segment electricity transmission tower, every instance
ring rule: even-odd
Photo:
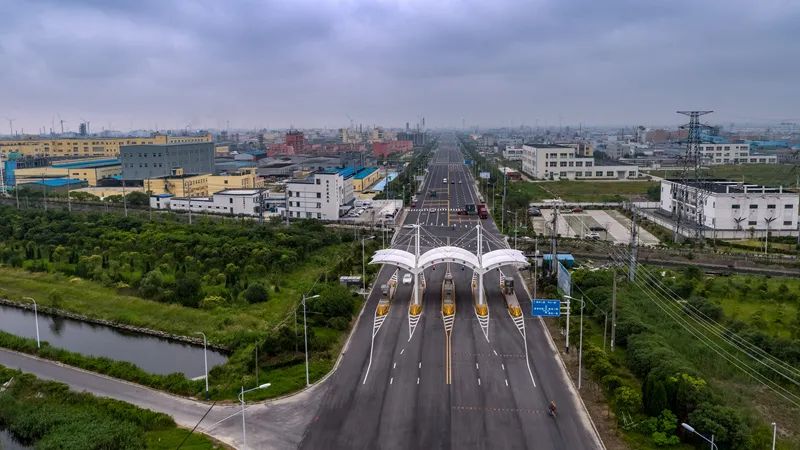
[[[710,127],[700,123],[700,116],[712,113],[714,111],[677,111],[677,113],[689,116],[689,122],[679,128],[688,130],[686,142],[686,151],[683,158],[683,167],[681,179],[681,186],[676,194],[676,200],[678,204],[676,208],[677,217],[674,235],[674,241],[678,241],[680,235],[679,231],[684,220],[694,227],[695,239],[703,240],[705,190],[701,172],[703,159],[700,145],[702,141],[701,136],[702,130]],[[694,210],[693,217],[687,217],[690,211],[689,202]],[[690,190],[688,185],[690,178],[694,185],[694,189]]]

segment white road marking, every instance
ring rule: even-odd
[[[506,386],[509,386],[508,380],[506,378],[505,381]]]
[[[393,384],[393,378],[394,377],[390,378],[390,384]]]
[[[417,384],[420,384],[420,379],[418,376],[417,380]]]
[[[419,362],[418,367],[419,368],[421,369],[421,362]]]
[[[393,365],[393,369],[396,368],[396,362],[394,362]]]
[[[504,364],[502,364],[501,362],[501,367],[504,372],[505,370]]]
[[[400,354],[402,355],[403,354],[405,349],[404,348],[402,349],[401,350]]]
[[[476,365],[475,363],[476,367],[476,369],[480,370],[479,369],[479,365],[476,361]]]
[[[499,356],[496,350],[493,350],[493,353],[494,351],[495,356]]]
[[[481,379],[479,378],[477,380],[478,382],[479,387],[481,384]]]

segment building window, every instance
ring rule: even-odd
[[[321,208],[321,203],[317,202],[319,203],[316,203],[316,208],[319,208],[317,209]]]
[[[322,182],[318,179],[315,180],[315,181],[317,185],[320,185],[321,183]]]
[[[755,226],[757,223],[757,221],[748,221],[748,225],[753,226]]]
[[[792,225],[792,221],[790,220],[786,221],[783,221],[783,225],[786,226],[790,226]]]
[[[776,205],[774,204],[768,204],[767,207],[767,209],[775,209],[776,207]]]
[[[316,193],[316,198],[321,198],[321,193],[319,192]]]
[[[602,177],[603,173],[602,171],[597,171],[596,173],[595,171],[595,176],[598,177]]]
[[[783,207],[785,207],[785,209],[793,209],[794,204],[787,204]]]
[[[749,207],[749,209],[758,209],[758,205],[756,204],[750,204]]]
[[[736,210],[740,209],[740,205],[738,204],[734,204],[730,207],[733,209],[738,209]]]

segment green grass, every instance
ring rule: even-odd
[[[508,190],[517,192],[528,198],[530,202],[559,197],[563,200],[577,202],[608,202],[635,199],[646,199],[647,189],[657,185],[657,183],[644,181],[554,181],[552,182],[517,182],[509,184]]]
[[[705,174],[712,177],[765,185],[770,186],[779,186],[794,187],[797,182],[797,177],[800,173],[794,165],[790,164],[742,164],[740,165],[726,165],[712,166],[702,172]],[[648,172],[659,177],[680,177],[680,170],[658,170]]]
[[[190,430],[175,428],[171,429],[150,431],[145,433],[146,444],[148,449],[169,450],[175,450],[182,442],[181,449],[190,450],[206,450],[222,448],[221,446],[215,444],[202,434],[196,432],[191,434],[187,439],[186,436]]]
[[[99,319],[196,338],[193,333],[200,330],[207,334],[210,342],[225,346],[232,346],[243,336],[272,327],[291,313],[303,292],[309,288],[325,269],[324,263],[334,257],[341,248],[335,246],[326,249],[283,277],[285,282],[279,292],[271,292],[269,301],[263,303],[211,310],[204,310],[150,300],[121,293],[116,289],[104,286],[99,283],[57,273],[33,272],[7,267],[0,267],[0,297],[18,301],[27,296],[35,298],[41,307],[51,307]],[[60,292],[62,298],[54,300],[50,294],[55,291]]]
[[[725,317],[747,323],[758,322],[758,327],[773,336],[787,338],[791,337],[790,325],[800,312],[797,299],[800,298],[800,279],[784,277],[774,277],[770,278],[741,275],[730,275],[732,276],[709,278],[705,285],[704,293],[707,297],[721,306]]]
[[[109,448],[130,449],[146,448],[153,449],[175,449],[187,435],[189,430],[179,429],[171,417],[119,401],[72,391],[64,384],[38,379],[34,376],[0,366],[0,384],[9,383],[0,394],[0,428],[5,429],[24,444],[44,449],[66,449],[70,448],[93,449]],[[222,447],[198,432],[188,438],[181,448],[197,450],[215,449]]]

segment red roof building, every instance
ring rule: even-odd
[[[412,141],[404,140],[396,140],[398,141],[378,142],[373,142],[373,155],[381,157],[385,157],[395,153],[403,153],[411,151],[413,147]]]

